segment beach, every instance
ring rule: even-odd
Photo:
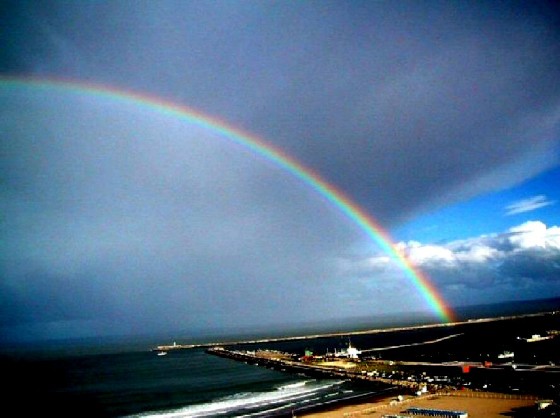
[[[314,418],[332,418],[362,416],[380,417],[392,414],[403,414],[406,409],[413,407],[460,411],[466,411],[469,418],[502,418],[506,416],[526,416],[518,415],[524,411],[536,409],[535,403],[537,399],[531,396],[519,396],[493,393],[475,392],[468,391],[446,394],[431,394],[418,397],[412,396],[406,397],[400,403],[394,396],[384,398],[371,402],[365,402],[353,405],[346,405],[324,411],[298,414],[297,417]]]

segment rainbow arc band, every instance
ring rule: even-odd
[[[432,311],[436,313],[443,322],[451,322],[455,320],[452,310],[445,302],[426,274],[419,270],[393,243],[389,235],[376,220],[350,199],[340,190],[321,178],[318,174],[278,148],[253,135],[228,125],[224,122],[183,105],[176,104],[154,96],[105,85],[88,83],[80,81],[51,78],[17,77],[0,77],[0,89],[28,88],[57,91],[89,95],[143,107],[210,130],[281,168],[314,190],[342,213],[362,231],[400,266],[414,287],[421,295]]]

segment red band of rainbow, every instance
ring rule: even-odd
[[[437,314],[444,322],[454,322],[454,314],[427,276],[411,263],[406,257],[393,243],[389,235],[373,217],[368,214],[341,191],[321,178],[318,174],[281,150],[251,134],[230,126],[224,122],[206,115],[186,106],[177,104],[152,96],[109,86],[87,83],[79,81],[47,78],[17,77],[0,77],[0,88],[19,88],[54,89],[76,93],[91,95],[144,107],[185,121],[192,124],[212,130],[232,142],[271,162],[306,184],[328,201],[358,227],[389,256],[399,265],[415,288],[421,295],[431,310]]]

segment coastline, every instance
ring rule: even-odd
[[[395,410],[389,408],[399,395],[412,395],[416,393],[406,389],[393,391],[391,396],[377,396],[376,388],[336,378],[330,382],[344,381],[343,385],[336,383],[331,387],[318,379],[298,376],[298,374],[269,372],[264,361],[258,360],[259,368],[216,360],[199,349],[171,352],[166,356],[159,356],[145,349],[153,344],[154,339],[140,351],[115,352],[108,355],[66,355],[58,357],[8,357],[8,381],[21,382],[39,399],[45,400],[43,409],[50,411],[67,411],[81,404],[100,412],[97,416],[123,416],[143,413],[147,411],[199,410],[212,410],[217,404],[231,415],[249,411],[256,402],[268,404],[261,407],[255,407],[255,414],[290,418],[293,413],[300,417],[319,418],[345,417],[367,415],[379,418],[390,413],[403,415],[404,408]],[[507,328],[528,335],[548,329],[560,330],[560,315],[538,316],[523,322],[524,327],[517,327],[515,320],[505,321],[481,323],[480,327],[498,335]],[[427,329],[402,340],[405,345],[434,342],[463,331],[460,327]],[[454,403],[432,397],[428,404],[411,403],[412,406],[430,406],[443,409],[460,408],[468,410],[471,418],[490,416],[475,413],[478,400],[452,399]],[[493,417],[518,416],[510,413],[513,408],[535,406],[533,401],[508,401],[483,401],[489,411],[496,407],[509,415],[494,414]],[[369,347],[393,346],[401,340],[386,333],[373,335],[372,340],[384,342],[380,344],[362,345]],[[285,349],[280,343],[277,347],[239,346],[224,349],[269,352]],[[516,343],[529,348],[560,343],[560,337],[555,339],[527,344],[520,342]],[[318,341],[317,353],[331,346],[331,341]],[[475,325],[462,327],[475,335],[479,326],[473,321],[469,321]],[[164,396],[144,396],[155,388]],[[279,401],[284,397],[295,397],[303,402]],[[559,370],[547,375],[557,383]],[[515,374],[527,377],[529,372],[520,368]],[[294,342],[293,347],[302,347],[310,342]],[[443,389],[433,386],[426,389],[434,393]],[[160,399],[170,399],[169,405],[161,405]],[[98,391],[100,383],[108,389],[102,393]],[[466,387],[472,390],[481,386],[474,384]],[[413,396],[415,403],[426,398]],[[427,346],[426,351],[430,352],[438,347]],[[544,328],[533,328],[533,324],[542,324]],[[527,388],[522,388],[517,393],[527,393]],[[435,375],[447,374],[437,369]],[[361,347],[361,340],[357,337],[355,342]],[[414,352],[420,348],[414,346],[409,349]],[[491,385],[494,391],[503,387]],[[547,391],[538,392],[546,398]],[[455,374],[463,376],[458,368]],[[52,397],[52,403],[45,404]],[[387,328],[377,332],[387,332]]]
[[[292,411],[292,416],[314,418],[329,418],[362,415],[394,415],[411,414],[405,410],[411,407],[461,411],[466,411],[470,417],[481,417],[500,418],[504,416],[521,417],[520,413],[536,410],[535,402],[539,399],[534,395],[520,395],[520,393],[532,393],[530,390],[510,393],[481,391],[475,382],[481,381],[478,374],[472,387],[470,381],[464,386],[446,387],[428,387],[428,393],[418,396],[404,387],[397,388],[390,393],[365,394],[338,401],[323,403]],[[474,325],[492,322],[531,318],[535,318],[539,321],[548,315],[551,319],[559,311],[552,311],[510,316],[474,319],[451,324],[436,324],[387,328],[378,330],[358,331],[347,334],[337,333],[308,337],[315,338],[327,336],[387,333],[405,330],[414,330],[470,324]],[[221,347],[207,350],[213,354],[232,353],[233,357],[240,356],[240,360],[250,364],[258,361],[258,365],[270,368],[282,367],[286,370],[297,365],[297,371],[312,369],[312,366],[304,362],[300,364],[289,358],[283,364],[279,358],[269,358],[256,351],[234,351],[238,350],[250,350],[249,348]],[[427,344],[431,344],[459,336],[461,333],[424,341],[371,349],[365,351],[376,351]],[[332,375],[359,380],[362,375],[348,373],[344,376],[344,370],[332,369]],[[494,370],[489,362],[481,362],[476,364],[485,374],[487,370]],[[475,364],[471,362],[468,366],[470,371],[462,372],[474,374]],[[460,366],[460,362],[446,362],[445,366],[453,367]],[[502,328],[503,324],[499,323],[490,328]],[[313,370],[321,371],[321,365],[316,365]],[[521,367],[522,373],[528,373],[526,367]],[[414,365],[427,365],[427,363],[414,362]],[[543,392],[534,392],[543,396]],[[545,369],[539,367],[539,372]]]
[[[366,335],[414,330],[451,327],[470,324],[476,324],[517,319],[543,316],[558,313],[556,310],[533,313],[472,319],[447,323],[436,323],[372,329],[352,331],[323,333],[280,337],[245,340],[223,341],[218,341],[205,343],[191,344],[185,344],[159,345],[153,348],[152,351],[165,351],[199,348],[209,348],[223,346],[231,346],[251,344],[307,340],[321,338],[348,336]]]
[[[373,398],[365,401],[342,405],[335,405],[318,410],[298,413],[292,416],[304,418],[334,418],[360,416],[364,415],[379,416],[402,413],[408,408],[414,407],[462,411],[467,412],[469,417],[500,418],[507,416],[515,417],[527,412],[536,410],[537,397],[532,396],[514,395],[486,392],[459,391],[455,393],[439,393],[420,396],[405,396],[401,402],[394,396],[385,396],[378,398]]]
[[[332,401],[331,403],[315,405],[310,405],[304,408],[295,409],[290,416],[293,417],[320,417],[327,418],[330,416],[340,416],[340,413],[346,414],[350,411],[361,411],[367,408],[375,407],[387,404],[392,400],[396,398],[398,391],[392,387],[372,393],[359,395],[354,397],[350,397],[340,400]]]

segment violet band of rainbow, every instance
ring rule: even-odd
[[[333,185],[327,182],[318,174],[278,148],[251,134],[231,126],[220,120],[183,105],[176,104],[151,95],[100,84],[96,84],[75,80],[18,76],[0,77],[0,88],[28,88],[64,91],[77,94],[85,94],[136,105],[176,118],[217,133],[222,137],[267,160],[301,181],[320,195],[360,229],[369,239],[380,247],[388,256],[394,260],[429,307],[443,322],[454,322],[454,314],[428,276],[417,267],[394,245],[389,233],[369,214]]]

